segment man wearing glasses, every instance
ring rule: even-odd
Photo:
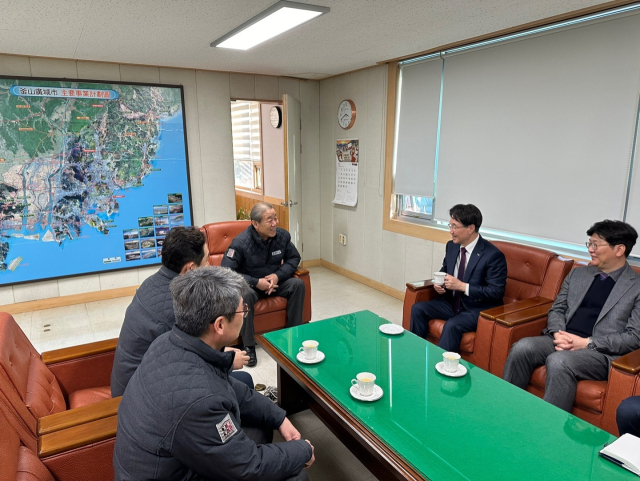
[[[604,220],[593,225],[587,232],[591,239],[586,243],[591,259],[590,266],[573,269],[566,278],[558,295],[548,314],[547,326],[541,336],[524,338],[512,346],[504,368],[503,379],[525,390],[534,369],[544,364],[546,368],[545,400],[566,411],[571,411],[575,397],[578,380],[607,380],[612,359],[640,348],[640,276],[627,264],[627,259],[638,237],[636,230],[628,224],[620,221]]]
[[[228,267],[242,275],[250,288],[244,298],[249,310],[241,332],[242,342],[249,358],[248,367],[256,366],[257,360],[254,336],[254,305],[259,299],[271,296],[278,296],[286,298],[287,327],[295,326],[302,323],[305,288],[303,281],[293,276],[301,260],[301,256],[291,241],[291,236],[287,231],[278,227],[278,218],[272,205],[265,202],[259,202],[253,206],[250,214],[251,224],[248,228],[233,239],[221,262],[221,266]]]
[[[242,277],[224,267],[203,267],[175,277],[170,284],[175,313],[175,323],[171,330],[157,338],[151,345],[128,385],[118,410],[118,424],[113,460],[116,480],[148,479],[167,480],[183,480],[208,479],[278,481],[282,480],[309,481],[304,469],[314,462],[314,450],[310,442],[302,439],[299,432],[288,419],[285,412],[268,399],[230,376],[233,367],[234,353],[223,351],[224,347],[237,338],[247,311],[242,298],[248,287]],[[285,441],[271,444],[275,428]]]
[[[410,331],[425,339],[429,331],[429,321],[433,319],[445,320],[438,345],[447,351],[458,352],[463,334],[476,330],[479,313],[484,310],[498,306],[503,303],[507,274],[507,264],[504,254],[491,243],[482,238],[478,232],[482,223],[482,214],[476,206],[471,204],[458,204],[451,208],[449,228],[452,239],[446,246],[446,255],[440,272],[445,272],[446,276],[443,285],[433,285],[440,297],[430,301],[416,303],[412,306]]]

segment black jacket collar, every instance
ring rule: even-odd
[[[172,329],[171,339],[173,343],[183,348],[196,354],[208,363],[224,372],[232,371],[234,356],[234,352],[226,352],[217,350],[211,347],[198,338],[187,334],[174,325]]]

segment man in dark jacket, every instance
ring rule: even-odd
[[[249,358],[248,367],[256,366],[257,360],[255,349],[253,313],[254,305],[259,299],[270,296],[279,296],[287,299],[287,327],[296,326],[302,323],[305,289],[303,281],[293,276],[301,260],[301,256],[291,241],[291,235],[285,230],[277,227],[278,223],[276,212],[270,203],[260,202],[253,206],[250,216],[252,224],[232,241],[221,262],[221,266],[228,267],[242,275],[250,288],[244,299],[250,310],[241,333],[243,344]]]
[[[308,479],[302,469],[314,461],[313,447],[300,434],[286,417],[284,411],[269,400],[229,376],[234,357],[233,353],[222,350],[239,335],[247,309],[242,297],[247,286],[242,277],[226,268],[204,267],[175,278],[171,284],[176,320],[174,328],[154,341],[130,381],[119,408],[117,433],[113,461],[116,480],[261,480]],[[269,438],[277,428],[286,442],[271,444]],[[262,439],[255,443],[256,432],[262,432]]]
[[[433,319],[445,320],[438,346],[447,351],[458,352],[463,334],[476,330],[480,311],[502,305],[506,286],[507,272],[507,264],[504,254],[496,247],[481,236],[478,232],[482,223],[482,214],[474,204],[459,204],[452,207],[449,212],[450,216],[449,230],[452,240],[447,243],[445,258],[440,272],[446,273],[443,285],[434,284],[434,289],[441,296],[430,301],[416,303],[412,306],[410,328],[411,332],[426,339],[429,332],[429,321]]]
[[[204,234],[196,227],[176,227],[171,229],[165,238],[162,255],[162,266],[158,272],[145,280],[137,291],[131,303],[127,309],[117,345],[111,377],[111,393],[113,397],[122,396],[129,381],[150,345],[155,339],[172,328],[175,322],[173,303],[169,286],[174,278],[189,271],[207,264],[208,250]],[[252,387],[252,381],[249,373],[233,373],[236,377]],[[235,368],[240,370],[245,356],[240,353]]]

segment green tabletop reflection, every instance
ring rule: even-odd
[[[604,444],[613,441],[615,437],[464,361],[469,373],[461,378],[449,378],[438,373],[434,366],[442,360],[443,350],[408,332],[395,336],[382,334],[377,327],[387,321],[367,310],[269,333],[264,336],[318,385],[417,470],[430,480],[505,480],[518,479],[607,480],[636,479],[631,473],[600,458],[598,452]],[[374,373],[385,395],[375,402],[358,401],[350,396],[351,378],[364,371]],[[326,358],[318,364],[303,364],[295,359],[302,342],[315,339]]]

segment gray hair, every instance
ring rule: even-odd
[[[263,216],[265,212],[274,208],[272,204],[265,202],[258,202],[253,206],[251,210],[250,217],[251,221],[255,221],[259,223],[262,221]]]
[[[209,266],[192,270],[183,275],[176,276],[169,286],[173,297],[173,304],[177,327],[191,336],[199,337],[205,333],[209,325],[220,316],[233,320],[239,303],[249,288],[243,277],[226,267]]]

